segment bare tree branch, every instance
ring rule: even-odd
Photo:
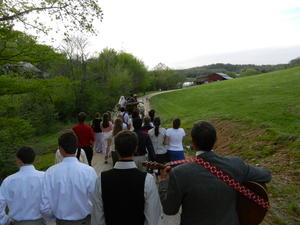
[[[55,6],[45,7],[33,8],[26,10],[24,10],[24,11],[13,14],[14,15],[0,17],[0,21],[2,22],[3,21],[7,21],[16,19],[20,19],[20,17],[35,11],[42,11],[52,9],[62,9],[67,7],[67,5],[63,6],[53,7]]]

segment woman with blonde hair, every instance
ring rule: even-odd
[[[117,162],[119,158],[118,154],[115,149],[114,139],[117,134],[121,131],[123,130],[123,123],[122,119],[118,118],[114,121],[114,125],[112,134],[112,138],[110,152],[111,157],[112,155],[113,166],[114,166],[116,162]]]

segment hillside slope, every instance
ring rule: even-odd
[[[241,157],[252,164],[258,164],[271,170],[273,174],[273,181],[268,185],[272,207],[263,224],[300,224],[300,100],[300,66],[288,70],[280,71],[249,77],[213,83],[156,96],[151,99],[151,106],[156,109],[158,115],[162,118],[166,125],[170,125],[171,120],[176,117],[181,118],[183,127],[188,131],[196,120],[208,120],[216,126],[218,133],[218,142],[214,149],[221,155],[236,155]]]

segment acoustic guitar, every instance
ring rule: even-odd
[[[252,200],[239,193],[237,193],[237,208],[236,206],[237,213],[239,217],[240,225],[256,225],[260,224],[263,220],[268,210],[263,208]],[[250,182],[243,183],[243,185],[264,199],[264,200],[269,201],[268,199],[267,190],[265,184],[249,181]],[[163,169],[170,165],[166,164],[160,164],[156,162],[150,162],[146,161],[142,163],[143,166],[152,169]]]

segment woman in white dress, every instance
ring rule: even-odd
[[[102,131],[103,135],[104,149],[105,159],[104,163],[107,163],[109,151],[111,143],[112,133],[113,125],[111,121],[109,121],[109,115],[106,113],[104,113],[103,116],[103,120],[100,124],[100,127]]]

